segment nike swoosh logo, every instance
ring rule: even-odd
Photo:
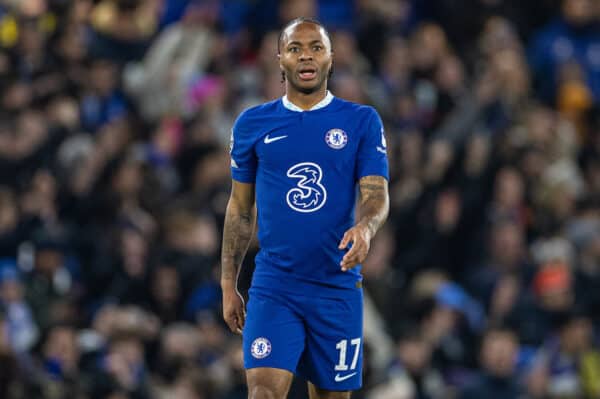
[[[268,134],[264,139],[264,143],[267,144],[283,139],[289,136],[286,135],[282,136],[278,136],[270,138]]]
[[[357,372],[356,372],[343,376],[338,375],[340,374],[336,374],[335,378],[335,382],[341,382],[350,378],[357,374]]]

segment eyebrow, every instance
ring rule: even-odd
[[[289,43],[285,46],[287,47],[291,45],[302,45],[302,43],[298,41],[293,41]],[[309,45],[316,44],[323,44],[323,41],[321,40],[314,40],[310,42]]]

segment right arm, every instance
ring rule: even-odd
[[[237,278],[245,255],[253,235],[256,218],[255,199],[255,184],[244,183],[233,180],[231,195],[226,210],[223,236],[221,260],[221,286],[223,294],[223,317],[230,328],[233,332],[240,333],[244,325],[245,317],[245,312],[243,300],[237,289]]]

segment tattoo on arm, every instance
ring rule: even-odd
[[[379,176],[367,176],[360,179],[359,184],[361,198],[359,206],[359,224],[363,224],[367,226],[373,237],[377,231],[383,224],[387,218],[389,211],[389,197],[387,180],[383,177]]]
[[[222,247],[221,260],[221,283],[232,283],[235,285],[240,268],[250,242],[253,236],[256,217],[256,212],[253,203],[241,203],[232,196],[227,207],[225,218]]]

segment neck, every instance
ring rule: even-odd
[[[286,90],[287,99],[292,103],[298,107],[304,110],[308,110],[325,98],[327,93],[327,87],[328,86],[324,85],[316,91],[309,93],[303,93],[297,90],[291,89],[288,82]]]

